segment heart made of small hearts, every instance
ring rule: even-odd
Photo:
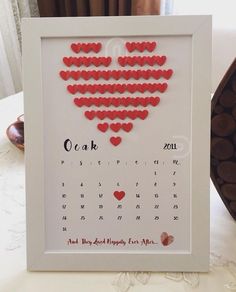
[[[158,92],[162,94],[166,91],[168,86],[166,81],[170,79],[173,74],[173,69],[156,69],[157,66],[163,66],[167,60],[167,56],[160,56],[155,54],[157,43],[153,41],[142,41],[140,42],[126,42],[124,45],[127,52],[126,56],[118,56],[116,60],[109,56],[99,56],[102,51],[102,43],[98,42],[97,43],[81,42],[71,44],[70,49],[77,55],[63,57],[62,61],[65,66],[70,67],[82,67],[82,70],[64,70],[59,72],[61,79],[68,81],[69,79],[78,80],[82,79],[87,81],[91,79],[98,80],[109,81],[104,83],[94,83],[92,80],[91,83],[68,84],[67,87],[68,92],[73,95],[78,94],[82,95],[90,93],[93,96],[75,96],[74,103],[78,108],[87,107],[93,107],[92,110],[84,110],[84,117],[90,121],[98,119],[97,128],[100,133],[107,133],[111,132],[120,133],[130,133],[134,128],[134,123],[136,119],[144,120],[149,116],[149,111],[148,107],[156,107],[160,101],[160,96],[143,96],[144,93],[154,94]],[[111,145],[116,146],[120,145],[122,141],[122,136],[111,136],[109,139]],[[117,65],[117,70],[100,70],[93,67],[109,67],[114,60]],[[150,79],[157,80],[164,78],[166,82],[142,82]],[[131,69],[123,69],[123,67],[134,67],[133,66],[148,67],[150,68]],[[96,109],[96,107],[103,108],[111,107],[117,108],[117,110]],[[143,54],[140,55],[128,55],[135,51]],[[117,83],[118,80],[130,80],[126,83]],[[100,96],[107,93],[112,95],[109,97]],[[140,81],[135,83],[130,82],[132,79]],[[129,95],[120,97],[117,94]],[[129,110],[123,109],[122,107],[129,108]],[[104,123],[98,122],[105,119]],[[85,71],[84,67],[89,67]],[[136,96],[136,94],[141,94],[141,96]],[[142,111],[142,107],[147,108]],[[133,122],[128,121],[130,118]]]

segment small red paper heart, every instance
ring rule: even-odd
[[[114,111],[108,111],[107,114],[108,118],[112,120],[114,120],[117,116],[117,111],[113,110]]]
[[[136,64],[136,58],[138,57],[124,57],[125,59],[126,65],[133,66],[134,66],[135,62]]]
[[[102,64],[107,67],[110,65],[111,61],[111,57],[101,57]]]
[[[73,86],[76,88],[76,93],[77,91],[83,94],[86,92],[86,89],[85,85],[81,84],[77,85],[70,85]]]
[[[80,77],[80,71],[72,71],[71,70],[70,75],[74,80],[78,80]]]
[[[127,132],[130,132],[132,130],[133,126],[133,124],[131,123],[123,123],[122,125],[122,129]]]
[[[145,49],[145,42],[140,42],[142,43],[137,42],[139,43],[136,43],[136,47],[139,52],[143,52]]]
[[[147,43],[146,47],[149,52],[151,52],[155,49],[156,45],[156,42],[149,42],[151,43]]]
[[[157,84],[158,89],[157,87],[157,89],[161,92],[163,92],[161,93],[165,92],[168,86],[167,83],[163,83],[161,84]]]
[[[106,106],[107,107],[111,105],[111,98],[102,98],[101,101],[102,105]]]
[[[122,97],[124,98],[120,98],[120,101],[121,105],[125,106],[126,108],[129,104],[130,106],[130,102],[129,98]]]
[[[114,196],[118,201],[122,200],[125,196],[125,192],[123,191],[114,191],[113,196],[114,194]]]
[[[150,74],[151,71],[149,70],[145,70],[147,71],[142,71],[142,73],[140,72],[143,78],[147,80],[148,78],[149,80]]]
[[[168,235],[168,233],[166,232],[162,232],[161,237],[160,235],[161,242],[163,246],[167,246],[171,244],[171,242],[172,244],[174,240],[174,236],[172,235]]]
[[[139,98],[138,97],[134,98],[131,98],[130,96],[130,103],[135,107],[137,107],[139,104]]]
[[[71,57],[65,57],[64,56],[63,61],[65,65],[70,67],[73,63],[73,58]]]
[[[155,60],[158,65],[162,66],[166,61],[166,56],[156,56]]]
[[[91,70],[90,76],[96,80],[98,80],[100,76],[98,75],[100,75],[98,71],[94,70],[92,72]]]
[[[83,70],[83,71],[80,72],[81,76],[84,80],[88,80],[89,78],[89,73],[88,72]]]
[[[127,91],[132,92],[130,93],[134,93],[135,92],[137,87],[136,84],[127,84]]]
[[[59,73],[61,78],[64,80],[68,80],[70,76],[70,72],[68,71],[60,71],[60,73]]]
[[[144,111],[139,111],[138,114],[139,118],[143,120],[146,119],[147,115],[148,117],[148,111],[146,110],[142,110]]]
[[[164,78],[166,79],[170,79],[171,75],[172,77],[173,71],[172,69],[167,69],[169,70],[163,70],[163,74],[162,72]]]
[[[79,107],[85,106],[84,105],[84,99],[82,98],[75,98],[74,101],[75,105]]]
[[[97,111],[96,114],[97,117],[102,120],[106,117],[106,112],[104,111]]]
[[[148,98],[140,98],[142,97],[138,98],[139,99],[139,103],[144,107],[146,107],[148,104],[149,103]]]
[[[89,85],[84,85],[85,92],[86,91],[87,91],[94,94],[97,90],[97,86],[92,84],[87,84]]]
[[[112,70],[111,76],[112,74],[112,78],[115,78],[113,79],[118,80],[119,79],[121,75],[121,71],[119,70],[114,70],[113,72]]]
[[[146,57],[146,60],[145,60],[148,65],[153,66],[154,64],[154,62],[153,57],[148,57],[150,56]]]
[[[148,57],[138,57],[138,64],[139,62],[140,66],[144,66],[147,62],[147,58],[150,58]]]
[[[69,85],[68,84],[67,89],[71,94],[75,94],[77,91],[77,86],[75,85]]]
[[[102,105],[102,101],[101,98],[90,98],[91,101],[92,99],[92,104],[99,107]]]
[[[121,142],[122,141],[121,137],[112,137],[111,136],[110,141],[114,146],[118,146]]]
[[[90,120],[93,120],[95,118],[96,114],[96,112],[94,111],[85,111],[85,113],[84,113],[86,118]]]
[[[89,98],[86,97],[84,98],[83,99],[84,105],[88,107],[90,107],[93,103],[93,101],[91,97],[90,98],[88,97]]]
[[[127,116],[131,119],[133,120],[137,118],[138,112],[139,111],[136,110],[132,111],[128,111]]]
[[[157,106],[159,104],[160,100],[160,98],[158,97],[150,97],[149,99],[149,103],[153,106]]]
[[[132,77],[137,80],[141,77],[143,77],[141,73],[141,70],[134,70],[132,73]]]
[[[108,123],[104,123],[102,124],[98,124],[97,127],[101,132],[106,132],[107,131],[109,126]]]
[[[102,77],[106,80],[109,80],[110,78],[110,72],[108,71],[103,71]]]
[[[127,80],[130,78],[130,70],[126,71],[121,72],[124,74],[122,74],[123,76],[122,77]]]
[[[124,120],[127,116],[127,111],[125,110],[121,110],[123,111],[117,111],[117,116],[122,120]]]
[[[125,57],[118,57],[118,62],[120,66],[124,67],[126,65],[126,61]]]
[[[81,58],[77,58],[76,57],[72,58],[73,60],[73,64],[79,67],[79,66],[83,65],[81,64],[83,63]]]
[[[81,45],[79,44],[73,43],[71,44],[71,48],[75,53],[79,53],[80,49],[81,49]]]
[[[153,70],[151,73],[152,77],[156,79],[159,79],[161,77],[162,73],[162,71],[160,70]]]
[[[112,98],[111,103],[113,106],[118,107],[120,105],[120,101],[119,98]]]
[[[138,84],[138,91],[141,91],[139,92],[144,93],[147,89],[147,84],[143,83],[144,84]]]
[[[101,49],[101,43],[93,43],[91,44],[92,50],[96,53],[98,53]]]
[[[126,47],[129,52],[133,52],[135,49],[135,43],[133,42],[127,42],[126,45]]]
[[[145,84],[145,90],[147,90],[152,93],[153,93],[157,90],[159,90],[159,84],[151,83],[147,84]]]
[[[83,43],[82,45],[81,43],[81,49],[86,53],[88,53],[90,50],[90,44]]]
[[[97,67],[100,66],[101,62],[100,58],[98,57],[99,58],[95,57],[91,57],[91,63]]]
[[[84,57],[83,60],[84,65],[87,67],[88,67],[93,64],[93,61],[91,57]]]
[[[125,90],[125,86],[127,85],[123,84],[112,84],[114,85],[110,88],[109,92],[110,90],[110,93],[114,93],[116,91],[120,93],[123,93]]]
[[[112,131],[117,132],[121,129],[121,123],[112,123],[111,125],[110,123],[110,127]]]

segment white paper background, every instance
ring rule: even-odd
[[[186,252],[191,250],[190,170],[191,156],[188,152],[191,138],[191,37],[187,36],[177,37],[167,37],[102,38],[51,38],[42,40],[42,63],[44,110],[45,182],[45,207],[46,249],[51,251],[56,250],[111,251],[129,251]],[[123,132],[115,133],[110,131],[103,133],[97,130],[98,118],[91,121],[85,118],[83,112],[89,108],[79,108],[74,105],[73,98],[81,95],[77,94],[73,96],[66,89],[67,84],[88,83],[123,83],[166,82],[166,79],[154,80],[122,80],[116,81],[112,79],[108,81],[91,79],[87,81],[71,79],[67,81],[62,80],[59,75],[60,70],[80,70],[75,67],[67,68],[61,60],[65,56],[95,55],[94,53],[84,54],[76,54],[71,51],[70,44],[74,42],[102,42],[102,51],[97,56],[113,56],[113,61],[109,68],[102,67],[96,68],[92,66],[81,70],[105,70],[118,69],[117,56],[127,54],[124,45],[125,41],[157,41],[158,45],[153,53],[129,53],[129,55],[167,55],[167,61],[160,69],[174,69],[173,77],[168,81],[168,88],[165,93],[127,94],[114,94],[114,96],[159,96],[161,100],[157,107],[148,106],[149,114],[144,121],[138,119],[132,122],[134,127],[130,133]],[[66,138],[80,145],[89,144],[92,139],[99,146],[97,151],[77,151],[66,152],[62,146]],[[126,246],[100,245],[81,245],[82,237],[93,242],[97,237],[100,241],[104,239],[123,240],[127,242]],[[174,236],[174,242],[167,247],[161,246],[160,237],[163,230]],[[122,136],[122,143],[116,147],[112,146],[108,139],[112,136]],[[177,143],[179,151],[163,151],[164,143]],[[126,194],[125,198],[119,202],[113,196],[114,190],[124,190]],[[150,239],[157,243],[146,246],[141,244],[142,239]],[[78,239],[79,244],[67,245],[69,239],[74,240]],[[176,167],[172,164],[173,159],[178,159],[182,164]],[[134,66],[123,69],[149,69],[151,68]],[[138,240],[139,244],[128,244],[129,239]],[[176,201],[180,207],[177,211],[172,208]],[[112,94],[96,94],[93,96],[113,96]],[[179,216],[179,221],[172,221],[175,215]],[[135,197],[136,193],[142,194],[140,200]],[[97,198],[99,193],[105,194],[102,199]],[[85,221],[79,220],[82,215],[87,216]],[[105,216],[103,221],[97,220],[100,215]],[[179,198],[173,199],[173,193],[177,193]],[[159,160],[159,165],[154,165],[153,160]],[[85,210],[80,209],[80,204],[85,204]],[[117,204],[122,204],[122,210],[117,209]],[[159,204],[159,210],[154,209],[154,204]],[[104,205],[102,211],[98,207],[99,203]],[[161,217],[158,221],[153,220],[154,216]],[[137,215],[142,217],[140,221],[135,220]],[[81,193],[85,193],[85,199],[80,198]],[[159,193],[159,199],[154,198],[155,193]],[[63,215],[67,215],[67,221],[62,220]],[[118,215],[122,215],[122,221],[117,220]],[[141,204],[141,209],[136,209],[137,204]],[[152,186],[156,180],[158,184],[157,187]],[[80,187],[80,182],[84,182],[84,188]],[[62,209],[62,204],[66,204],[66,210]],[[67,194],[67,198],[62,198],[63,193]],[[157,170],[157,180],[153,172]],[[176,184],[175,190],[172,185],[175,180]],[[61,231],[63,227],[67,228],[66,232]],[[114,107],[105,108],[98,108],[110,110]],[[176,179],[172,174],[176,170]],[[103,183],[99,189],[98,182]],[[117,166],[117,160],[122,161]],[[138,180],[139,186],[134,186]],[[138,166],[134,163],[138,159]],[[102,165],[98,166],[99,159]],[[62,182],[66,184],[62,187]]]

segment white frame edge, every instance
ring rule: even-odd
[[[32,271],[44,271],[48,270],[59,271],[118,271],[122,270],[129,271],[208,271],[209,267],[209,184],[210,168],[209,164],[210,150],[210,101],[211,41],[211,16],[133,16],[131,17],[117,17],[63,18],[23,19],[23,61],[25,120],[26,197],[27,211],[27,268]],[[44,188],[43,171],[44,167],[43,142],[43,122],[41,58],[41,37],[108,36],[134,36],[136,35],[190,35],[192,39],[192,55],[193,59],[192,76],[192,146],[192,250],[192,254],[166,254],[144,253],[82,253],[78,252],[56,253],[46,253],[44,247],[45,238],[44,205]],[[202,115],[209,117],[208,124],[204,125],[200,122]],[[96,21],[96,32],[93,26]]]

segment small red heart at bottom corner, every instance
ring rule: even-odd
[[[121,137],[112,137],[111,136],[110,141],[114,146],[118,146],[121,142],[122,141]]]
[[[113,194],[116,199],[120,201],[121,200],[125,197],[125,192],[123,191],[114,191],[114,193]]]
[[[160,235],[161,242],[163,246],[167,246],[171,244],[171,242],[172,244],[174,240],[174,236],[172,235],[170,235],[166,232],[162,232],[161,237]]]

